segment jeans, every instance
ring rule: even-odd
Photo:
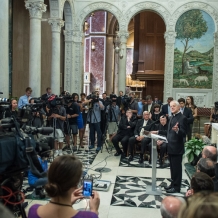
[[[48,182],[48,181],[47,177],[43,177],[45,178],[39,178],[38,181],[37,179],[33,185],[30,185],[35,188],[39,186],[43,186],[47,184]]]
[[[90,137],[91,145],[95,146],[94,145],[95,141],[95,132],[97,132],[97,147],[101,147],[102,145],[102,133],[100,127],[100,122],[96,123],[89,123],[90,133]]]

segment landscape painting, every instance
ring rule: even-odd
[[[176,26],[176,30],[177,34],[176,39],[174,53],[174,65],[173,84],[173,88],[189,88],[212,89],[213,70],[214,50],[214,37],[215,27],[214,22],[210,15],[203,11],[195,9],[197,10],[191,10],[183,14],[178,20]]]

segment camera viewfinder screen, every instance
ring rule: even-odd
[[[91,180],[89,181],[85,180],[83,183],[83,196],[88,197],[92,195],[92,181]]]

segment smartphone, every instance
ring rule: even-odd
[[[94,181],[90,179],[86,179],[84,180],[83,181],[83,195],[84,197],[88,197],[92,196],[93,182]]]

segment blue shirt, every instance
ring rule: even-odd
[[[18,108],[21,109],[22,109],[22,107],[28,104],[29,104],[29,99],[31,99],[30,95],[29,97],[26,95],[24,95],[20,97],[18,103]]]
[[[101,101],[94,103],[93,104],[93,109],[90,109],[87,116],[87,121],[91,123],[96,123],[101,122],[101,110],[105,110],[103,109],[105,108],[102,102]],[[101,104],[102,108],[99,106],[99,103]]]
[[[138,102],[138,115],[142,115],[143,111],[143,106],[142,102]]]
[[[170,105],[168,105],[168,115],[171,116],[172,116],[171,109],[170,110]]]
[[[29,169],[28,176],[28,181],[29,185],[34,185],[35,183],[39,178],[32,174],[32,173]],[[48,162],[46,160],[44,161],[43,162],[39,156],[38,159],[41,165],[44,172],[47,171],[48,167]]]

